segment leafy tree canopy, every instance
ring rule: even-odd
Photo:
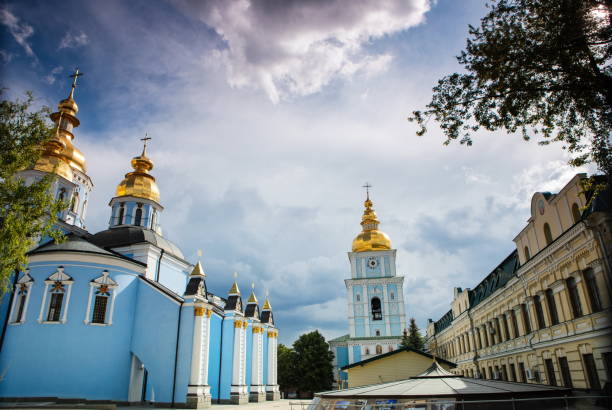
[[[286,391],[291,388],[297,386],[296,368],[296,354],[293,349],[282,344],[279,344],[277,349],[278,369],[277,367],[278,375],[278,382],[281,391]]]
[[[424,135],[429,118],[434,118],[439,124],[446,137],[445,145],[458,139],[461,144],[472,145],[472,133],[482,128],[491,131],[503,129],[510,133],[520,132],[525,140],[536,137],[539,143],[561,142],[572,156],[570,163],[577,166],[592,161],[610,178],[612,174],[610,136],[612,128],[612,31],[611,20],[612,0],[492,0],[488,5],[490,11],[482,19],[479,27],[470,26],[466,49],[456,58],[467,72],[450,74],[441,79],[433,89],[433,98],[424,111],[414,111],[409,120],[416,121],[420,128],[417,134]]]
[[[29,93],[25,101],[15,101],[1,100],[0,105],[0,295],[5,293],[9,288],[9,278],[16,269],[23,269],[27,262],[26,254],[36,243],[39,238],[45,236],[60,239],[63,235],[53,227],[57,220],[57,215],[67,204],[55,199],[50,190],[56,175],[48,175],[39,180],[28,185],[21,179],[15,178],[15,174],[33,164],[40,157],[42,145],[53,136],[55,131],[47,119],[48,109],[44,108],[37,111],[30,110],[34,99]]]
[[[302,335],[294,342],[293,347],[295,354],[295,364],[296,386],[300,392],[318,392],[332,389],[333,379],[333,354],[330,350],[329,346],[324,337],[316,330]]]
[[[411,317],[408,331],[404,330],[400,348],[409,348],[422,351],[424,348],[424,339],[420,332],[419,328],[417,327],[415,319]]]

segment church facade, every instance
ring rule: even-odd
[[[76,76],[69,97],[59,103],[59,110],[50,116],[57,126],[56,136],[45,144],[43,155],[35,165],[19,175],[28,182],[53,172],[56,176],[53,187],[56,196],[71,204],[62,214],[57,226],[66,233],[66,241],[57,244],[45,237],[30,253],[28,268],[14,276],[13,291],[0,300],[0,325],[2,329],[0,360],[0,400],[55,398],[62,400],[108,401],[121,403],[154,402],[159,405],[201,408],[216,403],[242,403],[279,399],[276,373],[278,333],[268,299],[260,306],[253,291],[245,304],[236,281],[222,297],[207,288],[205,270],[199,261],[194,264],[186,260],[179,247],[162,236],[160,220],[163,209],[157,184],[150,172],[154,167],[145,146],[141,155],[131,160],[132,169],[118,185],[115,196],[110,201],[109,229],[93,234],[85,229],[87,205],[93,184],[86,172],[85,157],[74,145],[74,128],[79,127],[78,107],[74,99]]]
[[[389,237],[378,229],[380,223],[375,212],[368,193],[364,206],[365,208],[361,223],[362,231],[352,242],[352,252],[348,253],[352,277],[344,280],[347,291],[349,334],[328,341],[334,354],[334,375],[339,386],[345,387],[347,382],[347,372],[341,370],[342,367],[386,353],[394,351],[399,347],[406,323],[405,305],[403,295],[403,276],[398,276],[396,270],[396,250],[392,249]]]

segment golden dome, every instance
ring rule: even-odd
[[[116,197],[125,196],[130,196],[148,199],[159,203],[160,195],[159,190],[154,177],[148,173],[153,167],[153,163],[146,155],[146,146],[141,155],[133,158],[130,163],[135,170],[126,174],[125,177],[117,187],[116,192]]]
[[[388,236],[383,232],[378,230],[379,221],[375,212],[372,207],[373,205],[368,196],[364,204],[365,208],[361,223],[363,231],[356,236],[352,243],[352,252],[358,252],[387,250],[391,250],[391,242]]]
[[[70,181],[73,179],[73,173],[72,169],[61,153],[65,146],[65,142],[60,137],[56,136],[49,141],[45,143],[42,155],[32,167],[32,169],[44,172],[54,173]]]

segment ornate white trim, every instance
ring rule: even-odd
[[[34,282],[33,278],[29,274],[29,270],[26,270],[24,274],[16,283],[14,287],[14,296],[13,301],[9,315],[9,324],[14,325],[19,325],[25,322],[25,318],[27,317],[27,310],[31,293],[31,288]],[[23,295],[25,289],[25,299],[23,312],[21,317],[19,321],[15,320],[16,318],[14,317],[17,304],[17,300],[21,298],[17,296]]]
[[[114,290],[119,285],[111,278],[110,278],[108,270],[104,270],[102,275],[90,281],[90,287],[88,297],[88,303],[84,320],[85,325],[109,326],[112,325],[112,320],[113,316],[116,293]],[[105,323],[93,323],[91,320],[91,309],[94,293],[94,289],[99,289],[105,286],[107,289],[111,289],[109,298],[111,303],[107,308],[107,315],[105,315]]]
[[[45,285],[43,289],[43,297],[39,314],[38,322],[42,324],[64,324],[67,320],[67,315],[70,299],[73,281],[72,277],[66,274],[63,266],[59,266],[56,272],[51,275],[44,281]],[[49,307],[46,302],[47,298],[47,294],[49,291],[49,286],[57,282],[59,282],[67,287],[66,292],[66,296],[62,301],[62,318],[58,321],[53,321],[43,320],[44,313],[48,313]]]

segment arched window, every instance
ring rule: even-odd
[[[380,336],[380,330],[376,330],[375,334],[376,332],[376,336]]]
[[[590,303],[592,312],[598,312],[602,310],[602,304],[597,283],[596,280],[593,269],[589,268],[584,273],[585,282]]]
[[[157,210],[153,210],[152,218],[151,223],[151,229],[156,229],[157,225],[157,221],[158,217]]]
[[[543,310],[541,302],[541,299],[539,295],[535,295],[533,300],[534,300],[535,309],[538,328],[541,329],[545,328],[545,323]]]
[[[75,192],[72,198],[71,205],[71,210],[73,213],[77,213],[78,212],[79,200],[79,196],[77,192]]]
[[[356,297],[356,302],[360,302],[360,294],[357,294]]]
[[[548,223],[545,223],[543,227],[544,236],[545,236],[546,245],[549,245],[553,241],[550,227]]]
[[[525,259],[526,261],[530,259],[531,258],[530,254],[529,249],[526,245],[524,248],[524,253]]]
[[[87,204],[87,200],[84,200],[83,205],[83,207],[81,215],[81,219],[84,220],[86,216]]]
[[[376,348],[376,354],[382,354],[382,347],[381,345],[377,345]]]
[[[369,355],[370,353],[369,348],[365,348],[365,355]]]
[[[582,317],[582,308],[576,282],[574,278],[570,276],[566,281],[568,292],[570,299],[570,305],[571,305],[574,318]]]
[[[371,301],[371,308],[373,320],[382,320],[382,316],[381,303],[380,299],[378,297],[374,297]]]
[[[142,212],[143,214],[142,208],[142,204],[138,204],[138,207],[135,213],[135,220],[134,225],[139,226],[141,225],[142,219]]]
[[[577,203],[573,203],[572,207],[571,209],[574,222],[575,223],[581,220],[581,213],[579,207]]]
[[[391,292],[390,295],[390,299],[393,300],[394,300],[395,297],[394,292]]]
[[[555,325],[559,323],[558,314],[556,307],[556,304],[554,298],[554,294],[552,289],[548,289],[545,291],[545,295],[549,312],[551,319],[551,325]]]
[[[123,205],[121,205],[119,211],[119,213],[117,221],[117,225],[119,225],[123,224],[124,215],[125,211],[125,209]]]
[[[64,201],[66,194],[66,190],[65,188],[61,188],[59,191],[58,198],[59,201]]]

